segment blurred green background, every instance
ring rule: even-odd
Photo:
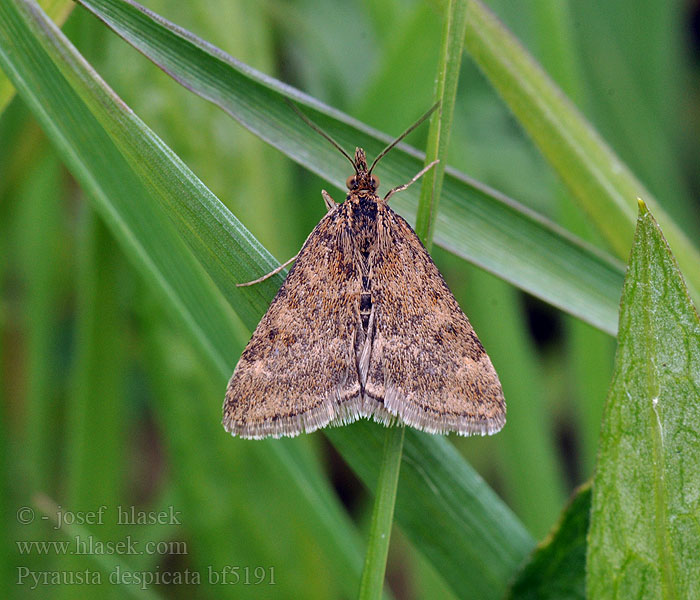
[[[294,445],[302,467],[329,481],[362,536],[366,531],[372,498],[320,432],[292,440],[248,442],[229,437],[219,425],[223,390],[148,286],[132,268],[20,99],[15,98],[0,117],[0,380],[5,551],[0,585],[14,597],[221,597],[322,598],[349,597],[356,583],[339,580],[314,530],[314,516],[303,513],[275,459],[274,444]],[[674,1],[590,0],[583,2],[489,2],[494,11],[536,57],[693,240],[700,230],[698,148],[698,58],[700,3]],[[553,525],[571,490],[592,475],[602,408],[612,369],[615,341],[436,247],[434,257],[491,356],[502,381],[508,405],[508,425],[496,437],[451,440],[515,512],[538,540]],[[386,133],[399,134],[431,105],[443,10],[441,3],[404,0],[295,2],[211,0],[194,4],[153,0],[145,5],[260,71],[288,83]],[[325,211],[319,190],[328,185],[260,141],[219,110],[181,87],[80,8],[75,9],[62,29],[114,90],[181,158],[281,262],[294,255]],[[465,56],[451,137],[450,165],[520,201],[595,244],[605,247],[566,198],[567,192],[473,63]],[[93,557],[21,551],[18,540],[65,540],[41,514],[39,504],[49,499],[74,516],[106,506],[103,522],[75,532],[101,539],[165,542],[154,553],[109,558],[145,572],[223,569],[226,564],[249,568],[250,580],[273,575],[276,585],[160,585],[145,591],[138,585],[89,587],[17,585],[18,564],[35,571],[97,569]],[[453,597],[440,577],[396,530],[387,571],[392,593],[399,599]],[[165,524],[117,525],[119,506],[140,511],[177,511]],[[238,356],[249,335],[242,328],[240,339],[231,339],[231,356]],[[21,523],[19,509],[28,506],[37,512],[31,525]],[[420,149],[428,128],[423,128],[409,140]]]

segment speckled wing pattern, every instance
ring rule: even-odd
[[[233,434],[249,438],[294,435],[328,425],[347,423],[364,416],[388,424],[395,421],[432,433],[489,434],[498,431],[505,423],[505,405],[501,386],[490,359],[423,245],[408,224],[372,191],[350,192],[345,202],[331,210],[309,236],[287,278],[247,345],[230,381],[224,404],[224,427]]]
[[[351,420],[350,413],[360,399],[360,389],[352,351],[357,312],[352,303],[360,295],[352,261],[352,253],[341,248],[348,235],[344,231],[344,212],[342,205],[327,214],[308,237],[286,279],[255,331],[243,353],[228,385],[224,405],[224,427],[233,434],[248,438],[275,437],[313,431],[330,423]]]
[[[382,403],[385,410],[406,424],[431,433],[491,434],[501,429],[505,422],[505,403],[499,379],[488,356],[473,329],[420,240],[408,224],[385,204],[380,202],[377,220],[377,240],[382,251],[376,253],[373,263],[372,290],[373,304],[376,308],[375,329],[369,368],[364,387],[365,395]]]

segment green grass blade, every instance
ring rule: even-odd
[[[578,199],[610,246],[621,257],[626,257],[632,238],[637,198],[642,198],[656,214],[686,276],[694,299],[700,298],[700,252],[677,225],[661,210],[652,196],[592,128],[528,53],[485,6],[476,0],[469,1],[466,48],[500,94],[543,153]]]
[[[270,257],[166,146],[110,91],[34,4],[21,0],[0,3],[0,63],[86,190],[127,255],[190,334],[196,348],[208,359],[214,374],[221,379],[222,391],[234,358],[228,349],[239,332],[219,293],[176,234],[170,219],[174,219],[202,263],[223,287],[221,263],[211,258],[207,243],[225,249],[229,224],[239,233],[227,242],[241,250],[241,256],[234,255],[236,273],[243,273],[256,261],[272,264]],[[437,569],[449,569],[453,583],[465,589],[472,585],[471,580],[484,570],[489,586],[502,586],[533,543],[520,523],[444,439],[426,436],[406,454],[410,457],[413,486],[422,487],[419,493],[405,493],[397,505],[398,519],[418,547],[431,557]],[[262,314],[272,296],[275,286],[263,287],[258,293],[230,298],[244,322],[254,313]],[[346,548],[346,544],[327,542],[328,568],[352,569],[357,554],[349,550],[339,557],[335,550]],[[430,536],[423,543],[426,514],[441,518],[443,508],[449,512],[449,531],[440,539]],[[314,499],[297,518],[314,518],[314,502],[326,500],[313,493],[316,483],[299,481],[300,473],[289,493],[310,493]],[[371,448],[369,433],[358,437],[356,428],[353,440],[335,439],[341,452],[350,452],[356,443]],[[330,540],[354,538],[339,522],[326,535]],[[454,537],[462,539],[460,551],[467,545],[473,558],[469,569],[463,569],[464,553],[454,549]],[[212,240],[198,240],[198,234],[210,227],[216,234]],[[161,206],[172,207],[174,214],[166,217]],[[21,52],[7,52],[11,44]],[[189,211],[187,220],[178,215]]]
[[[126,340],[118,334],[124,330],[126,317],[120,302],[119,279],[124,262],[112,238],[92,210],[86,207],[81,215],[79,260],[77,283],[78,304],[75,339],[79,350],[73,368],[73,382],[67,413],[66,459],[67,465],[64,487],[72,510],[91,510],[93,506],[114,504],[115,500],[123,500],[126,482],[114,476],[113,469],[125,452],[124,438],[126,423],[123,378],[126,367]],[[100,530],[102,535],[119,533],[110,528],[110,524]]]
[[[64,444],[65,468],[61,476],[62,504],[72,511],[90,511],[100,506],[112,508],[125,503],[127,484],[122,470],[118,468],[128,448],[127,407],[124,380],[126,368],[126,338],[120,334],[126,329],[126,316],[118,283],[124,279],[124,260],[113,239],[90,207],[83,204],[80,222],[75,337],[76,358],[72,366],[72,385],[66,403],[66,422]],[[61,569],[78,572],[93,568],[92,559],[77,553],[60,560]],[[98,527],[101,540],[117,540],[124,535],[124,529],[111,519],[106,519]],[[109,597],[114,591],[106,576],[99,585],[91,588],[94,595]],[[70,598],[71,594],[65,587],[58,587],[56,598]],[[55,443],[55,430],[52,437]]]
[[[55,56],[66,50],[62,39],[34,4],[22,3],[24,13],[20,13],[16,2],[2,3],[0,15],[0,62],[23,95],[24,100],[41,123],[71,169],[94,201],[98,211],[133,262],[147,279],[158,285],[177,317],[185,321],[210,360],[214,360],[219,373],[228,373],[228,366],[215,348],[225,348],[228,339],[236,337],[237,331],[231,324],[225,302],[211,293],[213,287],[201,268],[174,233],[170,223],[153,202],[139,201],[153,196],[127,163],[106,132],[100,125],[73,88],[68,85],[57,70],[45,48],[40,45],[39,38],[58,45],[51,51]],[[35,33],[27,28],[25,19],[32,17]]]
[[[587,75],[587,86],[590,110],[586,111],[616,150],[658,198],[662,205],[691,236],[693,231],[698,232],[698,221],[688,180],[684,173],[681,145],[683,107],[687,96],[684,83],[689,76],[693,64],[684,57],[683,47],[685,38],[683,5],[651,2],[634,3],[634,11],[617,3],[606,3],[596,6],[592,3],[570,3],[573,20],[577,23],[585,22],[592,35],[576,35],[578,53]]]
[[[51,192],[60,183],[60,163],[53,154],[42,153],[20,188],[19,193],[22,199],[17,214],[17,247],[16,254],[25,274],[23,285],[26,291],[26,300],[23,304],[21,318],[27,328],[26,353],[27,366],[26,415],[24,436],[27,440],[22,453],[24,475],[32,491],[51,489],[55,482],[56,454],[53,450],[57,406],[62,382],[54,353],[57,346],[57,332],[60,319],[57,308],[59,261],[47,261],[45,257],[54,255],[60,250],[60,232],[55,225],[61,221],[60,202]]]
[[[447,167],[436,228],[435,242],[538,297],[610,333],[616,332],[617,306],[623,271],[620,263],[580,242],[543,218],[503,196]],[[372,157],[391,139],[304,95],[242,64],[198,38],[133,3],[116,0],[82,0],[82,4],[95,13],[122,37],[188,88],[220,106],[251,131],[309,169],[343,190],[348,166],[341,156],[329,160],[328,143],[308,128],[283,102],[286,96],[304,105],[307,113],[346,148],[364,147]],[[423,157],[420,153],[396,149],[382,161],[379,174],[386,189],[407,181],[420,170]],[[408,189],[391,201],[395,208],[410,221],[414,221],[419,190]],[[234,281],[252,280],[271,269],[262,259],[255,266],[251,259],[246,272],[236,268]],[[210,227],[196,235],[210,241],[213,261],[218,261],[222,248]],[[233,297],[255,293],[249,289],[244,292],[230,290]],[[279,284],[270,281],[266,291]],[[212,220],[220,219],[220,215],[212,214]]]
[[[423,177],[416,218],[415,230],[429,251],[432,245],[436,220],[443,182],[452,123],[463,48],[464,35],[466,24],[466,2],[462,0],[450,0],[447,6],[441,41],[441,48],[437,71],[435,100],[438,104],[438,108],[431,118],[426,151],[426,165],[435,160],[441,161]]]
[[[700,319],[689,297],[678,267],[658,225],[646,207],[641,202],[637,228],[621,303],[620,330],[614,375],[605,409],[593,492],[587,563],[587,592],[589,598],[611,598],[670,599],[700,597],[700,500],[697,491],[700,487]]]
[[[75,5],[71,0],[40,0],[39,4],[49,17],[58,24],[62,25],[69,16]],[[15,91],[13,85],[7,76],[0,70],[0,115],[14,97]]]

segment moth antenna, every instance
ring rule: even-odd
[[[378,161],[384,156],[395,146],[420,125],[438,108],[440,102],[437,102],[422,116],[412,125],[390,144],[376,157],[369,169],[368,174],[371,174]]]
[[[355,162],[345,150],[328,134],[324,131],[309,118],[292,102],[287,98],[283,98],[287,103],[307,125],[322,136],[327,140],[348,159],[353,166],[354,169],[357,173]]]

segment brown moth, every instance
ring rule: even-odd
[[[419,122],[378,155],[369,169],[363,149],[357,148],[353,159],[322,132],[353,164],[355,174],[347,179],[348,194],[343,204],[336,204],[326,192],[322,192],[328,211],[304,243],[291,270],[243,352],[227,388],[223,410],[223,425],[231,434],[246,438],[292,436],[328,425],[343,425],[364,417],[386,424],[405,424],[430,433],[493,434],[505,424],[505,403],[499,379],[488,355],[421,241],[406,221],[388,206],[389,197],[412,183],[433,165],[429,165],[408,183],[392,190],[382,199],[377,193],[379,181],[372,171],[378,160]]]

